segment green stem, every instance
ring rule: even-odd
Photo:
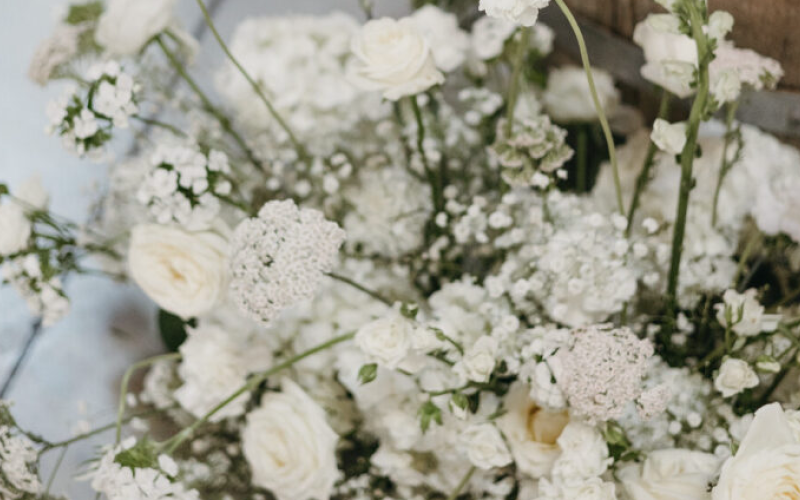
[[[718,201],[724,179],[733,164],[728,158],[728,152],[732,139],[737,135],[734,129],[734,124],[737,110],[740,102],[736,101],[727,105],[726,127],[726,131],[724,139],[724,144],[720,169],[718,179],[713,197],[712,212],[712,227],[716,227],[718,216]]]
[[[217,30],[203,0],[196,0],[202,12],[206,22],[214,37],[225,54],[251,86],[259,98],[267,108],[270,114],[276,121],[286,134],[302,160],[306,160],[308,155],[304,147],[298,140],[285,120],[280,115],[266,96],[261,87],[249,74],[231,52]]]
[[[608,149],[609,158],[613,171],[616,194],[618,209],[621,214],[625,215],[617,156],[612,133],[605,113],[597,92],[587,50],[585,41],[580,28],[573,14],[563,0],[555,0],[567,19],[576,37],[579,46],[582,63],[587,76],[590,91],[601,126],[603,130]]]
[[[528,51],[530,32],[530,28],[522,27],[521,30],[519,44],[514,58],[512,74],[510,80],[507,100],[507,104],[505,130],[505,137],[511,138],[514,125],[514,116],[520,88],[522,72],[525,61],[525,57]]]
[[[431,187],[432,200],[434,205],[434,214],[444,210],[444,199],[441,179],[437,175],[430,167],[424,147],[424,141],[426,133],[425,125],[416,95],[409,98],[417,126],[416,140],[418,152],[419,152],[428,181]]]
[[[447,498],[447,500],[456,500],[460,494],[463,489],[469,481],[476,470],[476,466],[472,466],[461,480],[454,490],[450,494]]]
[[[577,177],[576,189],[578,193],[584,193],[588,191],[588,171],[587,173],[588,136],[585,124],[579,124],[577,131]]]
[[[161,128],[167,130],[177,136],[182,137],[186,137],[186,133],[174,126],[156,119],[143,117],[138,115],[133,115],[133,118],[142,123],[147,125]]]
[[[740,255],[738,264],[732,283],[735,288],[743,273],[747,263],[752,253],[760,242],[761,238],[761,234],[756,230],[754,230],[753,234]]]
[[[635,214],[638,207],[641,195],[649,179],[651,169],[654,163],[654,159],[658,149],[655,143],[650,139],[646,155],[642,169],[637,178],[628,214],[628,218],[626,232],[626,236],[630,236],[634,221]],[[669,113],[670,103],[670,95],[667,90],[663,90],[659,109],[658,118],[662,119],[666,119]]]
[[[241,395],[253,390],[270,377],[292,366],[296,363],[319,352],[326,350],[338,344],[352,339],[356,335],[353,333],[349,333],[334,338],[302,353],[296,355],[268,370],[252,377],[241,387],[228,397],[217,405],[203,416],[168,440],[161,445],[166,454],[171,454],[184,442],[188,439],[203,425],[213,416]]]
[[[68,447],[64,447],[57,460],[47,482],[46,489],[45,488],[44,498],[49,498],[49,493],[51,489],[53,483],[61,466],[65,456],[68,450]]]
[[[182,354],[176,353],[170,353],[156,356],[140,361],[134,364],[127,369],[122,379],[120,389],[120,393],[116,426],[116,434],[115,443],[118,445],[121,439],[121,435],[123,416],[126,409],[128,389],[130,379],[135,372],[140,369],[151,365],[160,361],[179,360]]]
[[[230,119],[218,108],[214,105],[210,99],[186,70],[177,56],[169,49],[161,36],[159,36],[154,39],[178,74],[189,86],[194,93],[200,100],[202,105],[205,110],[217,119],[223,129],[234,141],[245,154],[250,162],[258,168],[261,169],[261,163],[257,158],[253,152],[247,145],[243,137],[233,129]]]
[[[326,274],[331,278],[346,284],[391,307],[393,302],[379,293],[366,287],[351,279],[333,272],[330,272]]]
[[[685,233],[690,193],[693,186],[693,165],[697,148],[697,143],[699,128],[704,115],[709,94],[709,63],[707,38],[703,31],[704,22],[702,16],[694,2],[686,2],[689,9],[693,34],[697,47],[699,62],[697,92],[691,111],[687,128],[687,139],[686,144],[681,154],[681,175],[679,197],[673,235],[672,250],[667,291],[668,317],[673,321],[677,311],[677,296],[679,280],[679,273]]]

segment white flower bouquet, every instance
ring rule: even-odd
[[[49,130],[72,154],[109,165],[109,184],[98,196],[93,220],[70,222],[49,210],[49,196],[35,180],[12,189],[0,184],[0,259],[3,281],[15,287],[46,326],[69,314],[68,275],[99,271],[137,284],[160,309],[162,332],[173,351],[137,363],[123,376],[117,422],[59,442],[32,435],[0,404],[0,498],[10,500],[56,499],[38,476],[41,456],[110,430],[106,445],[83,472],[98,496],[109,500],[248,499],[741,500],[800,499],[800,152],[735,119],[737,106],[747,91],[774,87],[783,73],[779,63],[731,43],[732,15],[708,9],[705,0],[660,0],[665,10],[639,24],[633,40],[644,49],[643,76],[661,89],[662,105],[651,128],[621,122],[644,114],[625,104],[610,74],[590,66],[580,28],[562,0],[415,1],[413,13],[402,19],[373,19],[372,1],[361,1],[367,22],[342,14],[244,19],[229,42],[220,36],[202,0],[195,0],[226,58],[213,79],[218,98],[193,78],[197,42],[182,28],[171,0],[110,0],[72,4],[30,65],[37,83],[66,82],[65,93],[48,107]],[[561,9],[575,31],[584,68],[551,66],[553,32],[536,20],[541,9]],[[147,368],[142,391],[132,395],[128,384],[134,371]],[[118,137],[132,134],[135,147],[119,155]],[[687,114],[669,107],[682,98],[691,105]]]

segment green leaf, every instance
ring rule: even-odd
[[[377,376],[377,364],[373,363],[369,364],[366,364],[361,367],[358,374],[358,379],[362,385],[369,383],[375,380]]]
[[[469,405],[469,399],[463,393],[457,392],[452,395],[451,404],[452,402],[453,406],[459,408],[463,410],[467,409]]]
[[[129,467],[134,469],[139,468],[158,468],[158,453],[155,446],[149,441],[145,439],[138,442],[132,447],[117,454],[114,461],[124,467]]]
[[[438,425],[442,425],[443,421],[441,411],[435,404],[430,401],[428,401],[421,406],[418,414],[420,418],[420,425],[424,434],[429,429],[432,421],[436,422]]]
[[[9,193],[9,190],[6,184],[0,183],[0,196],[4,195]]]
[[[67,24],[74,25],[97,21],[103,12],[103,3],[100,1],[93,1],[85,3],[71,5],[68,11],[65,21]]]
[[[158,324],[161,337],[166,347],[173,352],[177,352],[180,347],[187,338],[186,326],[195,327],[197,323],[195,319],[191,319],[186,321],[179,317],[160,308],[158,315]]]
[[[401,314],[405,317],[412,320],[416,319],[419,309],[418,304],[408,303],[402,303],[400,310]]]

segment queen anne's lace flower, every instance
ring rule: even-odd
[[[323,277],[335,264],[338,250],[345,238],[345,233],[335,223],[325,220],[321,212],[310,209],[301,209],[291,200],[267,202],[260,210],[257,218],[246,219],[236,228],[232,243],[233,253],[231,263],[232,275],[231,290],[234,299],[244,313],[256,320],[269,323],[284,309],[304,299],[312,297]]]
[[[40,494],[43,489],[36,472],[38,454],[31,441],[15,432],[10,426],[0,426],[0,498],[7,500],[24,500]]]
[[[65,293],[61,279],[55,272],[50,262],[43,262],[43,259],[49,259],[49,253],[30,253],[5,262],[2,271],[3,281],[11,284],[25,300],[31,313],[42,318],[42,325],[49,326],[55,324],[69,312],[70,302]]]

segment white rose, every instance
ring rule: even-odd
[[[411,346],[412,334],[414,327],[412,323],[397,312],[393,312],[388,315],[362,326],[355,335],[354,341],[357,347],[383,367],[394,369],[405,359]]]
[[[646,61],[641,71],[643,77],[682,98],[688,97],[694,93],[691,85],[694,79],[694,73],[698,63],[696,42],[688,36],[660,30],[654,28],[649,17],[636,26],[633,37],[634,41],[643,49]]]
[[[685,146],[686,142],[687,125],[686,122],[670,123],[665,120],[658,118],[654,123],[653,130],[651,134],[651,138],[661,151],[674,155],[680,154]]]
[[[461,361],[456,364],[453,369],[457,374],[471,381],[478,382],[484,382],[488,381],[496,365],[496,356],[499,345],[495,338],[488,336],[482,336],[466,351]]]
[[[264,395],[259,408],[249,413],[242,433],[243,453],[251,467],[254,485],[270,490],[278,500],[297,500],[304,499],[327,500],[333,492],[333,486],[338,474],[335,450],[338,438],[327,422],[325,411],[298,386],[285,378],[282,382],[282,392],[270,392]]]
[[[615,483],[601,481],[601,478],[591,478],[589,479],[567,483],[551,482],[543,479],[540,488],[540,495],[536,497],[539,500],[617,500]]]
[[[516,32],[516,26],[512,23],[505,21],[488,17],[482,17],[474,23],[472,30],[472,49],[475,55],[481,60],[488,60],[496,58],[502,54],[506,41]]]
[[[110,0],[99,20],[96,33],[96,39],[107,51],[115,55],[122,56],[133,55],[140,51],[149,40],[167,28],[173,22],[173,10],[177,0]]]
[[[756,373],[747,362],[739,359],[732,358],[728,358],[722,365],[714,382],[715,387],[725,398],[730,397],[740,393],[746,389],[756,387],[759,383],[759,379]]]
[[[398,21],[388,18],[368,21],[353,39],[351,48],[357,60],[351,68],[351,75],[355,84],[366,90],[381,90],[385,99],[396,101],[405,96],[415,95],[444,82],[444,76],[436,67],[428,40],[418,32],[414,21],[408,17]]]
[[[557,441],[562,453],[553,465],[552,477],[568,484],[574,482],[599,476],[605,472],[613,460],[609,456],[607,443],[599,431],[594,427],[582,422],[571,421],[563,430]]]
[[[0,206],[0,256],[7,256],[18,252],[26,248],[31,234],[31,224],[25,214],[24,210],[18,205],[14,203],[5,203]]]
[[[225,294],[228,272],[227,241],[216,233],[208,232],[191,233],[173,227],[146,224],[134,227],[131,234],[128,262],[131,277],[161,308],[184,318],[198,316],[211,310]]]
[[[719,469],[720,461],[715,455],[701,452],[679,449],[664,449],[650,453],[643,464],[633,464],[622,469],[619,474],[619,478],[632,500],[706,500],[710,498],[708,486]]]
[[[756,298],[757,290],[750,289],[741,294],[730,288],[723,295],[723,304],[716,304],[717,318],[721,325],[729,327],[737,334],[741,336],[754,336],[759,334],[763,331],[774,331],[781,316],[775,315],[764,315],[764,308]],[[732,324],[728,325],[728,316],[730,316]]]
[[[549,5],[550,0],[480,0],[479,9],[485,12],[487,16],[512,22],[528,27],[532,26],[536,23],[539,11]]]
[[[438,68],[445,72],[452,72],[465,62],[470,45],[469,35],[459,27],[457,17],[453,14],[442,10],[434,5],[428,4],[417,10],[410,17],[417,29],[429,42],[433,57]]]
[[[573,66],[556,69],[550,72],[545,92],[543,98],[543,103],[547,112],[555,121],[564,123],[573,122],[588,122],[597,120],[597,112],[592,99],[586,74],[582,68]],[[595,82],[596,89],[602,106],[607,115],[613,115],[620,101],[620,95],[614,85],[613,78],[607,72],[593,68],[592,72]]]
[[[461,439],[467,450],[467,455],[471,463],[477,467],[486,470],[498,467],[506,466],[512,462],[512,458],[500,432],[495,426],[489,423],[484,423],[471,426],[465,429],[461,435]]]
[[[498,425],[506,437],[518,469],[533,478],[539,478],[549,474],[554,463],[561,453],[557,441],[569,421],[569,414],[565,411],[550,411],[540,407],[528,397],[528,387],[524,384],[517,382],[511,386],[504,403],[507,411],[498,421]]]
[[[734,457],[729,458],[723,466],[719,482],[712,492],[712,500],[744,500],[791,499],[800,498],[800,442],[780,404],[774,403],[758,410],[748,432]]]

